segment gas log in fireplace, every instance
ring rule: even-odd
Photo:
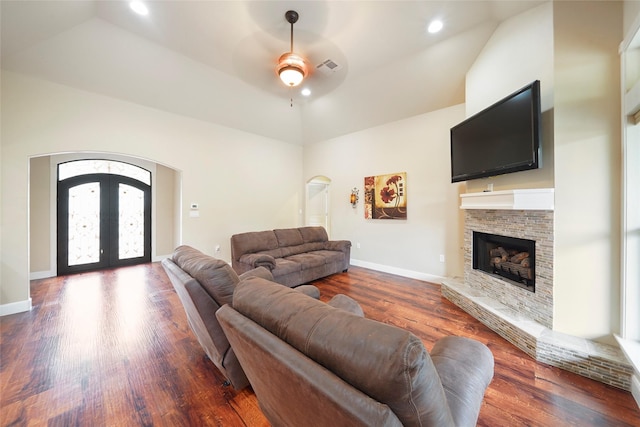
[[[535,241],[473,231],[473,268],[501,278],[524,289],[535,292]]]

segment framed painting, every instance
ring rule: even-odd
[[[364,177],[364,213],[365,219],[407,219],[406,172],[396,173],[383,175]]]

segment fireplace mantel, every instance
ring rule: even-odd
[[[504,210],[554,210],[554,188],[542,188],[540,189],[521,189],[494,191],[487,191],[461,194],[461,209],[481,209]]]

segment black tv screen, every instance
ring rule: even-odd
[[[540,129],[541,121],[540,83],[537,80],[451,128],[451,181],[456,182],[538,168],[540,164],[541,134]]]

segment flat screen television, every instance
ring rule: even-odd
[[[541,117],[540,82],[537,80],[499,101],[450,129],[451,141],[451,182],[457,182],[539,168],[541,157]]]

